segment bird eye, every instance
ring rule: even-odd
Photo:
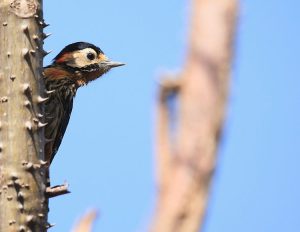
[[[88,52],[87,57],[89,60],[94,60],[95,58],[95,54],[91,53],[89,53]]]

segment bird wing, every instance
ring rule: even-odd
[[[45,129],[46,144],[45,147],[45,154],[46,160],[49,162],[49,166],[52,161],[59,148],[66,130],[69,121],[73,106],[73,99],[74,95],[71,90],[67,89],[62,90],[58,89],[53,93],[51,93],[50,97],[45,106],[45,112],[46,120],[48,123]]]

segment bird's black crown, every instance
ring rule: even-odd
[[[84,42],[77,42],[67,45],[63,50],[62,48],[61,52],[53,59],[54,61],[60,58],[63,54],[80,50],[88,48],[91,48],[96,51],[97,55],[102,54],[104,54],[102,50],[98,47],[90,43]]]

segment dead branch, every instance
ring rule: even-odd
[[[47,198],[51,198],[66,194],[70,193],[70,191],[68,189],[69,186],[68,183],[66,183],[62,185],[59,185],[51,187],[47,187],[46,190],[46,194]]]

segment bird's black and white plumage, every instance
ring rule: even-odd
[[[46,140],[45,151],[45,158],[49,165],[52,161],[60,145],[66,130],[69,121],[73,106],[73,99],[75,96],[78,88],[98,78],[108,71],[112,68],[124,65],[123,63],[115,62],[110,61],[104,54],[102,50],[96,46],[92,44],[84,42],[78,42],[66,46],[54,59],[52,64],[44,68],[45,85],[50,97],[45,104],[45,121],[48,123],[45,128],[45,136]]]

